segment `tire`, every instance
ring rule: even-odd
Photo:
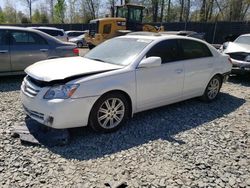
[[[216,75],[209,81],[209,82],[204,93],[201,98],[204,101],[208,102],[212,101],[216,99],[220,91],[222,84],[222,80],[220,76]]]
[[[77,45],[78,48],[82,48],[83,47],[83,43],[82,42],[78,42]]]
[[[94,131],[107,133],[115,131],[121,127],[124,122],[129,116],[130,106],[126,98],[123,94],[117,93],[110,93],[103,96],[99,99],[97,101],[94,105],[90,113],[89,121],[89,125]]]
[[[92,44],[88,44],[88,47],[90,50],[94,48],[95,46]]]

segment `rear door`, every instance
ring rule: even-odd
[[[11,71],[10,57],[10,53],[8,37],[7,38],[8,33],[7,35],[7,31],[8,30],[2,29],[0,31],[0,72],[7,72]]]
[[[208,47],[203,43],[201,42],[188,39],[180,39],[179,41],[181,48],[182,53],[180,56],[183,60],[185,72],[184,86],[183,91],[183,97],[186,98],[202,95],[207,84],[213,71],[214,65],[214,59],[212,54]]]
[[[21,71],[23,70],[30,65],[38,61],[47,59],[48,56],[49,46],[46,40],[39,35],[33,32],[30,32],[18,30],[13,30],[11,31],[10,32],[10,41],[11,61],[12,71]]]

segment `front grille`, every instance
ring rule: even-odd
[[[36,118],[34,119],[39,119],[43,121],[44,119],[44,114],[34,111],[30,110],[24,106],[23,107],[24,109],[27,114],[31,117]]]
[[[228,53],[229,56],[233,59],[241,61],[245,61],[246,58],[249,54],[250,56],[250,54],[242,52],[236,52],[234,53]]]
[[[21,87],[23,92],[27,95],[31,97],[35,97],[40,91],[41,89],[40,87],[36,85],[31,81],[29,76],[26,76],[24,79]]]

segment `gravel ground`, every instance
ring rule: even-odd
[[[116,184],[125,181],[131,187],[250,187],[250,88],[250,77],[233,77],[223,86],[221,95],[217,100],[211,103],[204,103],[196,99],[190,100],[137,114],[134,118],[126,123],[119,131],[109,134],[101,134],[93,132],[87,128],[80,128],[71,130],[71,141],[67,146],[55,147],[25,145],[21,144],[19,139],[11,137],[11,131],[15,125],[23,125],[25,116],[22,110],[19,95],[19,90],[22,77],[0,78],[0,125],[0,187],[105,187],[105,183],[110,183],[114,188]]]

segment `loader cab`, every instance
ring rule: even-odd
[[[127,30],[138,31],[142,30],[142,26],[143,12],[144,7],[139,5],[127,4],[120,6],[116,6],[116,17],[118,17],[125,18],[126,20]]]

